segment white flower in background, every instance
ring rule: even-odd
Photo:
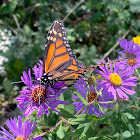
[[[19,87],[18,86],[14,86],[13,90],[16,96],[18,93]]]
[[[6,72],[3,66],[0,66],[0,75],[5,75],[6,73]]]
[[[5,69],[3,65],[4,62],[8,62],[8,58],[5,57],[0,55],[0,75],[5,75],[6,73]]]
[[[0,75],[5,75],[6,73],[5,69],[3,65],[4,63],[8,61],[8,58],[4,57],[4,55],[9,49],[10,44],[11,46],[12,39],[12,35],[10,30],[9,32],[6,28],[5,30],[0,30]]]
[[[4,42],[0,42],[0,52],[1,50],[4,54],[9,48],[5,46],[4,47]]]
[[[0,55],[0,65],[3,65],[3,62],[8,62],[8,58],[5,57]]]
[[[11,34],[12,36],[11,31],[9,31],[6,29],[4,30],[0,30],[0,52],[1,50],[4,54],[9,48],[10,43],[11,45]]]

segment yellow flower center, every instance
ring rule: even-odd
[[[136,65],[137,62],[135,58],[131,58],[133,59],[129,59],[127,63],[128,63],[128,65],[132,66]]]
[[[140,36],[135,36],[137,37],[133,37],[133,39],[134,43],[140,45]]]
[[[112,73],[114,74],[110,74],[109,77],[110,82],[114,85],[117,86],[121,85],[122,81],[120,77],[117,73]]]
[[[98,73],[97,79],[100,80],[101,79],[101,75],[99,74]]]
[[[16,140],[27,140],[27,139],[21,136],[20,136],[15,139]]]
[[[90,95],[88,97],[88,102],[91,102],[96,98],[97,94],[98,93],[93,92],[90,92]]]
[[[33,91],[32,92],[32,100],[37,103],[40,101],[43,101],[45,97],[45,88],[43,87],[38,87]]]

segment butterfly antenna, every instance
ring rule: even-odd
[[[15,82],[10,83],[12,84],[21,83],[25,83],[22,81],[17,81]],[[33,82],[38,80],[32,80]],[[27,81],[25,82],[29,82],[31,81]]]
[[[24,82],[22,81],[15,81],[17,82],[13,82],[10,84],[22,83]]]

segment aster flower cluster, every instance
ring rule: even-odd
[[[76,96],[74,93],[71,98],[76,101],[73,104],[77,113],[82,113],[80,114],[86,113],[90,115],[96,115],[96,117],[101,117],[111,107],[113,107],[112,101],[114,100],[116,101],[120,98],[128,101],[130,95],[137,93],[133,89],[133,87],[137,86],[137,78],[134,74],[134,70],[140,67],[140,37],[137,37],[130,41],[125,40],[127,39],[118,40],[120,45],[124,50],[118,53],[122,55],[118,58],[124,58],[124,61],[116,62],[112,64],[110,59],[108,58],[109,65],[108,66],[103,58],[102,61],[105,65],[101,65],[98,70],[97,68],[95,71],[98,75],[94,80],[91,78],[92,84],[81,78],[75,83],[75,88],[77,89]],[[38,65],[34,65],[33,69],[34,81],[32,79],[31,73],[31,69],[28,69],[28,74],[24,71],[21,79],[25,85],[26,85],[22,91],[20,91],[21,95],[15,99],[19,101],[18,107],[21,108],[21,111],[24,111],[24,117],[32,114],[37,109],[37,116],[41,118],[41,114],[45,113],[47,116],[49,113],[49,109],[51,109],[55,112],[60,113],[56,108],[59,104],[68,104],[68,102],[62,101],[58,99],[62,93],[69,89],[63,87],[66,87],[65,81],[58,82],[51,86],[46,87],[45,85],[41,85],[41,82],[37,79],[41,79],[43,74],[43,63],[41,60]],[[2,131],[0,133],[4,136],[0,136],[0,140],[7,140],[11,139],[20,140],[27,140],[34,129],[37,123],[33,125],[33,121],[27,120],[23,123],[20,115],[16,121],[16,118],[5,121],[7,126],[11,132],[10,134],[4,127],[1,127]],[[41,136],[37,137],[30,140],[42,140]],[[102,63],[99,62],[98,65]]]
[[[10,134],[5,128],[1,126],[2,131],[0,131],[0,135],[1,134],[4,136],[0,136],[0,140],[27,140],[36,126],[38,124],[36,123],[33,124],[33,121],[27,120],[23,123],[22,124],[22,120],[21,116],[18,116],[18,120],[15,119],[17,118],[12,118],[14,119],[10,118],[10,119],[6,121],[6,124],[9,129],[11,132]],[[44,139],[40,136],[37,137],[30,140],[42,140]]]
[[[101,117],[104,112],[100,111],[97,107],[93,106],[93,103],[96,101],[99,105],[100,106],[103,108],[108,109],[109,107],[113,107],[113,104],[109,104],[109,101],[114,97],[110,94],[111,95],[108,95],[105,93],[102,94],[102,96],[98,94],[97,93],[97,92],[93,85],[89,86],[87,85],[86,80],[85,82],[83,78],[80,78],[75,85],[75,87],[77,90],[82,96],[86,101],[86,103],[85,104],[81,101],[77,102],[74,102],[73,104],[75,107],[76,112],[80,111],[82,108],[81,114],[85,113],[86,111],[87,110],[88,110],[87,113],[91,115],[96,114],[97,117]],[[80,98],[76,95],[72,95],[72,99],[78,99]],[[85,106],[85,109],[84,107]]]
[[[23,109],[21,109],[21,111],[25,111],[23,117],[33,114],[31,113],[37,109],[37,113],[38,117],[40,117],[44,109],[45,114],[48,115],[48,109],[50,108],[54,111],[58,113],[61,113],[55,109],[59,104],[68,104],[68,102],[58,100],[57,98],[59,98],[60,94],[66,91],[67,89],[68,88],[62,89],[62,88],[66,86],[64,83],[64,81],[55,83],[53,86],[54,87],[47,87],[46,89],[45,85],[41,85],[37,79],[41,79],[43,72],[43,64],[41,60],[39,64],[38,62],[38,68],[37,65],[34,65],[33,69],[34,73],[35,81],[32,80],[31,73],[31,69],[28,70],[28,72],[27,74],[24,70],[23,75],[21,78],[23,82],[26,86],[22,91],[19,92],[23,95],[21,95],[15,99],[19,101],[18,107]],[[9,133],[5,128],[1,127],[1,129],[4,131],[0,131],[0,133],[4,136],[0,136],[0,140],[10,140],[8,139],[14,140],[12,139],[19,140],[27,140],[30,135],[35,127],[37,123],[35,123],[32,127],[33,122],[29,120],[26,120],[22,125],[22,121],[21,116],[18,116],[18,121],[16,121],[16,118],[12,119],[6,121],[7,126],[10,130],[12,134]],[[42,140],[42,137],[39,136],[39,137],[31,139],[32,140]]]
[[[80,113],[85,113],[86,109],[88,114],[93,115],[93,112],[98,117],[102,117],[100,116],[104,113],[97,109],[97,108],[94,103],[97,102],[101,107],[106,108],[113,107],[113,105],[108,103],[114,98],[115,101],[120,98],[123,99],[128,100],[130,95],[132,95],[136,93],[133,89],[133,87],[137,86],[137,78],[138,77],[134,76],[134,71],[135,69],[140,67],[140,37],[136,37],[132,40],[130,41],[125,40],[127,39],[118,40],[120,44],[123,49],[124,50],[118,53],[122,55],[118,57],[120,59],[124,58],[125,60],[124,61],[116,62],[113,64],[110,63],[109,66],[105,65],[106,66],[102,66],[98,67],[101,69],[96,69],[97,74],[102,78],[97,79],[95,83],[96,83],[96,91],[93,85],[89,86],[88,87],[88,83],[81,79],[75,84],[75,86],[77,90],[80,94],[86,100],[86,104],[85,104],[81,101],[80,101],[73,103],[77,112],[81,110],[83,111]],[[71,99],[80,99],[77,95],[73,95]],[[104,64],[106,63],[104,59],[101,60]],[[111,62],[109,58],[108,57],[108,62]],[[101,91],[101,94],[99,94],[99,91]],[[101,104],[101,102],[103,103],[105,104]],[[102,63],[97,63],[100,64]]]
[[[103,107],[101,108],[107,109],[114,106],[109,102],[114,98],[115,102],[119,98],[127,100],[129,99],[129,95],[132,95],[136,93],[132,88],[137,85],[136,80],[137,82],[137,77],[133,76],[134,72],[134,69],[139,67],[140,65],[140,49],[139,44],[135,43],[137,39],[135,38],[135,42],[133,41],[127,41],[126,39],[120,40],[118,40],[120,44],[123,49],[124,50],[118,53],[122,55],[118,57],[120,58],[122,57],[126,59],[125,61],[117,62],[113,64],[109,64],[109,66],[105,65],[106,66],[100,66],[100,70],[95,70],[101,77],[100,79],[96,80],[96,86],[94,87],[93,85],[89,86],[82,78],[75,83],[75,87],[77,90],[82,96],[86,101],[86,105],[81,101],[73,103],[77,112],[81,110],[82,109],[81,113],[85,113],[87,109],[88,110],[88,114],[93,115],[93,113],[97,115],[95,116],[101,117],[101,116],[104,112],[99,110],[98,106]],[[41,116],[42,112],[43,109],[46,114],[48,114],[48,109],[50,108],[54,110],[55,112],[60,113],[60,112],[55,109],[59,104],[68,104],[67,102],[61,101],[55,98],[59,98],[60,94],[64,92],[67,89],[59,91],[61,89],[66,86],[63,82],[59,82],[53,85],[53,89],[52,87],[46,87],[38,82],[37,79],[41,79],[43,72],[43,65],[41,61],[40,60],[39,66],[38,68],[36,64],[33,69],[35,78],[36,80],[37,81],[33,82],[31,76],[31,72],[30,68],[28,71],[28,75],[26,72],[23,72],[23,76],[21,77],[22,81],[26,84],[26,88],[20,92],[23,94],[21,96],[16,98],[19,102],[18,107],[23,109],[20,111],[25,111],[24,116],[28,116],[34,111],[37,109],[37,113],[39,117]],[[79,99],[78,95],[74,95],[73,94],[72,99]],[[106,63],[104,59],[101,62]],[[109,59],[108,57],[108,62],[112,62]],[[97,104],[94,103],[96,102]]]
[[[128,41],[125,39],[120,40],[120,39],[118,40],[120,44],[120,45],[123,49],[124,50],[118,53],[122,55],[119,58],[121,57],[127,59],[124,61],[120,62],[121,67],[124,68],[127,66],[127,68],[128,68],[130,72],[134,73],[134,70],[140,67],[140,47],[139,40],[140,42],[140,37],[134,37],[133,40],[129,41]]]
[[[43,85],[42,85],[36,80],[42,77],[43,70],[42,61],[40,61],[39,66],[38,68],[36,64],[33,68],[35,79],[34,83],[32,80],[31,74],[31,70],[29,68],[28,73],[28,75],[24,70],[23,75],[24,76],[21,76],[22,81],[26,84],[26,86],[24,90],[20,91],[22,95],[16,98],[19,102],[18,107],[23,109],[20,111],[25,111],[24,116],[28,116],[32,114],[31,113],[37,109],[37,114],[39,118],[43,112],[42,113],[43,109],[47,116],[48,114],[48,109],[50,108],[54,110],[55,112],[60,113],[60,112],[55,109],[59,104],[68,104],[68,102],[62,101],[55,99],[59,97],[61,93],[65,92],[68,89],[66,89],[59,91],[61,89],[66,86],[65,85],[64,82],[59,82],[53,85],[53,89],[52,87],[47,87],[47,88]]]

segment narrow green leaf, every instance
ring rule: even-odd
[[[139,32],[133,28],[131,28],[137,36],[140,36],[140,32]]]
[[[81,115],[77,115],[76,118],[72,119],[72,121],[70,123],[73,125],[81,124],[95,121],[101,120],[104,118],[95,117],[94,115],[94,117],[89,115],[83,114],[79,114]]]
[[[83,103],[85,105],[86,105],[86,101],[82,96],[80,93],[76,92],[74,92],[80,99]]]
[[[71,122],[70,120],[70,124],[75,125],[79,124],[80,122],[82,125],[83,121],[85,124],[85,118],[75,118],[74,120],[73,118]]]
[[[128,125],[129,121],[127,116],[123,113],[121,116],[121,120],[127,125]]]
[[[36,110],[32,112],[32,115],[37,115],[37,110]]]
[[[66,110],[62,108],[58,108],[58,110],[62,113],[57,115],[67,118],[74,118],[74,116]]]
[[[86,114],[80,114],[75,117],[79,118],[85,118],[86,116]]]
[[[53,136],[51,132],[48,137],[48,140],[53,140]]]
[[[102,119],[104,118],[97,117],[93,116],[95,117],[92,117],[91,121],[103,120]]]
[[[84,127],[84,129],[83,133],[86,133],[88,130],[90,126],[91,122],[87,122],[89,123],[84,123],[79,125],[77,129],[79,129],[83,127]]]
[[[91,137],[89,138],[87,139],[89,140],[95,140],[99,137]]]
[[[97,103],[95,105],[99,111],[100,110],[103,114],[104,112],[104,111],[102,107]]]
[[[39,128],[36,124],[36,128],[39,135],[44,133],[43,132],[40,128],[39,130]]]

